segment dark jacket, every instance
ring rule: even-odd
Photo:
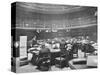
[[[90,53],[94,52],[95,48],[94,50],[94,47],[89,44],[84,44],[83,46],[83,50],[82,51],[86,53]]]

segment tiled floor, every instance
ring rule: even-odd
[[[40,72],[37,68],[36,70],[37,66],[34,66],[30,64],[29,65],[23,66],[17,69],[17,72],[20,73],[35,72]],[[67,69],[67,67],[65,68],[60,69],[62,68],[58,68],[54,66],[52,66],[51,69],[51,71],[61,71],[70,70],[69,66]]]

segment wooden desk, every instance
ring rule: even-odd
[[[55,53],[60,52],[60,49],[50,49],[51,54],[52,53]]]
[[[73,59],[69,61],[69,67],[72,69],[85,69],[89,68],[85,65],[87,64],[77,64],[77,65],[72,63],[75,61],[77,62],[78,61],[86,61],[86,59],[84,58],[78,59],[80,58],[75,58],[77,59]]]
[[[94,68],[98,68],[95,66],[87,66],[87,63],[86,61],[88,60],[85,58],[75,58],[77,59],[73,59],[69,61],[69,67],[72,69],[87,69]],[[77,62],[78,61],[83,61],[84,62],[85,60],[86,63],[82,64],[83,63],[79,64],[75,64],[72,62]]]

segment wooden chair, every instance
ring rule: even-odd
[[[55,58],[55,66],[61,68],[65,67],[66,65],[65,60],[66,62],[66,57],[65,59],[66,55],[62,53],[61,52],[60,57]]]

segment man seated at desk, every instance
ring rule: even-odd
[[[33,53],[33,58],[32,56],[31,63],[34,65],[36,65],[38,60],[39,55],[41,54],[50,52],[50,50],[49,49],[44,46],[46,45],[42,45],[41,49],[39,51],[38,55],[35,53]]]
[[[65,55],[65,59],[66,67],[68,67],[69,55],[67,50],[66,49],[66,43],[64,39],[62,40],[61,40],[60,44],[61,56],[64,55]]]
[[[42,45],[42,47],[40,51],[39,52],[37,63],[37,66],[39,67],[37,67],[39,70],[42,65],[43,67],[43,63],[47,69],[47,66],[49,69],[49,65],[45,64],[48,63],[50,63],[50,57],[51,59],[50,55],[50,51],[49,48],[46,48],[45,45]]]
[[[86,53],[93,53],[95,50],[93,46],[88,42],[87,41],[83,41],[82,44],[82,51]]]
[[[46,48],[45,45],[42,45],[42,47],[39,53],[45,53],[50,52],[49,48]]]

